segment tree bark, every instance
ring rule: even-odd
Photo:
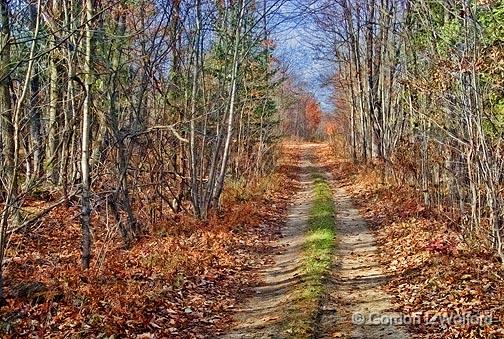
[[[90,141],[91,108],[92,92],[91,94],[92,76],[92,51],[93,33],[92,29],[93,7],[92,0],[86,0],[85,7],[85,17],[86,21],[85,36],[84,74],[85,96],[83,107],[82,132],[81,147],[81,219],[82,241],[82,267],[87,270],[90,266],[91,254],[91,248],[92,244],[90,215],[91,211],[90,190],[91,190],[90,183],[89,163],[90,159],[89,151]]]

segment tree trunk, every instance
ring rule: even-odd
[[[226,128],[226,136],[222,158],[221,166],[213,192],[212,198],[213,202],[212,205],[217,206],[222,192],[227,166],[231,141],[233,133],[233,128],[236,100],[237,84],[237,80],[239,68],[239,62],[240,40],[245,9],[245,1],[241,0],[239,3],[239,15],[234,37],[234,46],[231,79],[229,94],[229,99],[228,118]]]
[[[81,158],[81,218],[82,240],[82,265],[84,269],[88,269],[90,264],[91,254],[91,243],[92,245],[90,218],[91,209],[90,192],[90,181],[89,164],[90,158],[89,153],[90,139],[91,109],[91,100],[92,68],[91,64],[92,60],[92,50],[93,34],[91,22],[93,17],[93,9],[92,0],[86,0],[85,17],[86,17],[85,44],[84,75],[85,79],[84,83],[86,92],[83,107]]]
[[[1,50],[0,59],[0,68],[1,72],[0,85],[0,116],[1,120],[3,151],[2,149],[4,163],[2,165],[4,177],[8,179],[12,176],[14,164],[14,135],[13,114],[11,94],[10,92],[11,82],[10,70],[11,64],[11,44],[10,40],[11,36],[8,4],[8,0],[0,0],[0,18],[1,22],[0,39]]]

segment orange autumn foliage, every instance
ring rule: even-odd
[[[217,337],[229,326],[231,310],[245,295],[244,288],[255,281],[254,268],[264,265],[276,248],[273,240],[279,236],[279,227],[284,219],[289,200],[296,187],[292,164],[298,161],[298,148],[294,145],[285,145],[282,151],[277,169],[270,177],[258,178],[243,188],[251,191],[244,200],[228,184],[225,188],[223,206],[205,221],[183,214],[164,219],[147,232],[129,249],[119,246],[114,234],[114,225],[108,223],[105,210],[97,208],[93,215],[94,233],[93,263],[86,273],[79,268],[79,234],[78,205],[62,205],[48,213],[39,226],[25,233],[15,233],[11,239],[5,273],[5,287],[8,305],[0,309],[0,338],[36,337],[67,338],[121,337],[130,338],[192,338]]]
[[[320,106],[320,105],[313,97],[309,96],[306,101],[305,112],[305,116],[309,133],[312,134],[315,132],[319,125],[321,121],[322,113]]]

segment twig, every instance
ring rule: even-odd
[[[28,220],[24,222],[20,225],[12,229],[7,231],[7,234],[11,235],[9,234],[15,233],[19,231],[24,228],[28,227],[39,219],[46,215],[47,214],[55,208],[59,206],[72,198],[76,195],[76,191],[68,196],[62,199],[48,207]]]

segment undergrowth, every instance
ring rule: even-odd
[[[77,206],[60,205],[45,216],[42,224],[27,233],[13,233],[7,255],[5,289],[8,305],[0,309],[0,337],[66,337],[79,338],[102,337],[161,337],[166,338],[213,337],[229,326],[230,314],[229,309],[246,296],[241,291],[255,279],[252,269],[270,249],[271,239],[275,238],[295,184],[289,178],[292,167],[279,167],[275,173],[239,184],[229,181],[225,188],[222,208],[209,216],[208,220],[198,220],[187,213],[164,215],[153,225],[146,225],[146,232],[128,251],[118,245],[114,225],[109,219],[104,209],[94,209],[92,222],[94,235],[93,260],[89,271],[82,271],[79,265],[80,253],[79,249],[80,229]],[[284,163],[296,163],[297,148],[286,146]]]
[[[353,164],[326,146],[320,153],[325,167],[333,173],[340,185],[344,185],[361,211],[362,215],[374,229],[380,253],[380,261],[385,273],[391,278],[385,285],[386,290],[395,297],[394,310],[405,315],[419,315],[430,320],[409,327],[412,337],[425,338],[504,338],[504,311],[502,305],[504,293],[504,272],[496,254],[489,248],[467,244],[460,229],[453,227],[453,222],[443,214],[438,213],[424,204],[421,196],[412,188],[392,183],[384,185],[381,179],[380,168]],[[490,317],[491,322],[454,322],[450,324],[443,324],[440,317],[469,316]]]

